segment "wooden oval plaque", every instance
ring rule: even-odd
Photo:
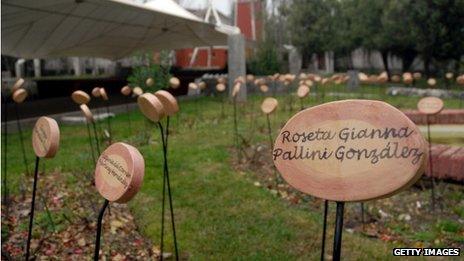
[[[19,78],[14,84],[12,87],[11,92],[12,90],[12,94],[13,93],[17,90],[21,88],[25,82],[25,81],[23,78]]]
[[[198,89],[198,85],[196,83],[192,82],[188,84],[188,88],[193,90],[197,90]]]
[[[96,88],[93,88],[91,92],[92,96],[97,98],[100,97],[100,88],[98,87],[94,87]]]
[[[269,91],[269,87],[267,85],[263,84],[264,85],[260,85],[260,91],[264,93],[267,93]]]
[[[235,98],[238,94],[240,92],[241,84],[242,83],[239,82],[235,83],[235,84],[232,90],[232,97],[234,97]]]
[[[427,80],[427,84],[432,87],[434,87],[437,83],[436,79],[434,78],[430,78]]]
[[[74,91],[71,95],[72,100],[76,103],[80,105],[83,104],[87,104],[90,100],[90,96],[86,93],[84,91],[78,90],[79,91]]]
[[[282,129],[275,142],[273,153],[273,158],[275,165],[286,181],[295,188],[305,193],[324,199],[338,201],[360,201],[389,196],[414,183],[423,173],[427,156],[427,145],[418,128],[412,121],[399,110],[388,104],[380,101],[360,100],[346,100],[328,103],[307,109],[298,113],[291,118]]]
[[[60,133],[59,128],[57,123],[54,119],[47,117],[40,117],[37,121],[33,129],[32,136],[32,143],[35,154],[39,157],[44,158],[53,158],[58,150],[60,137]]]
[[[421,113],[430,115],[437,114],[443,109],[444,105],[443,101],[439,98],[435,97],[425,97],[420,100],[417,105],[418,109]]]
[[[172,77],[169,81],[169,82],[171,88],[176,89],[178,88],[180,84],[180,80],[176,77]]]
[[[119,142],[111,145],[102,153],[98,160],[95,171],[95,185],[99,193],[106,199],[112,202],[125,203],[134,197],[141,187],[143,180],[145,167],[144,158],[137,149],[127,144]]]
[[[92,113],[89,108],[86,104],[82,104],[81,103],[80,108],[83,113],[85,117],[88,122],[94,122],[93,114]]]
[[[301,85],[298,89],[297,91],[297,95],[299,98],[303,98],[307,97],[310,91],[310,88],[309,87],[305,85]]]
[[[129,86],[125,86],[121,88],[121,94],[125,96],[129,96],[132,92],[132,90]]]
[[[147,77],[145,84],[146,82],[146,85],[150,87],[154,85],[154,79],[150,77],[148,79]]]
[[[278,101],[275,98],[269,97],[265,99],[261,105],[261,110],[266,114],[270,114],[275,111],[278,105]]]
[[[133,93],[135,96],[139,96],[143,94],[143,92],[142,88],[141,88],[137,86],[138,87],[134,87],[133,89]]]
[[[145,93],[141,95],[140,95],[137,100],[139,107],[144,116],[154,122],[157,122],[165,116],[165,112],[162,104],[158,98],[154,95],[150,93]]]
[[[202,82],[199,82],[198,86],[200,89],[201,90],[205,90],[207,86],[207,85],[204,81],[200,81]]]
[[[172,116],[173,115],[179,111],[179,108],[178,103],[175,97],[170,93],[164,90],[160,90],[154,93],[154,94],[159,100],[162,103],[164,110],[168,116]]]
[[[108,97],[106,91],[103,87],[100,87],[99,90],[101,98],[106,101],[108,100]]]
[[[21,89],[18,89],[12,94],[12,98],[14,102],[19,103],[21,103],[27,98],[28,94],[26,90],[22,88],[19,88]]]
[[[216,86],[216,90],[219,92],[223,92],[227,89],[226,88],[225,84],[222,83],[218,83]]]

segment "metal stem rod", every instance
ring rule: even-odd
[[[95,139],[97,151],[98,156],[99,155],[101,154],[99,145],[98,132],[97,134],[96,124],[93,120],[92,123]]]
[[[325,200],[324,202],[324,206],[323,223],[323,230],[322,239],[321,254],[320,261],[324,260],[325,248],[326,239],[327,223],[327,218],[329,205],[328,204],[328,200]]]
[[[333,261],[339,261],[341,256],[342,238],[343,225],[344,207],[345,202],[336,202],[336,217],[335,230],[333,248]]]
[[[435,181],[433,173],[433,169],[432,152],[432,142],[430,128],[429,116],[427,114],[426,116],[427,126],[428,146],[428,156],[430,176],[432,181],[431,192],[431,208],[433,212],[435,209]]]
[[[129,107],[128,103],[129,101],[129,97],[127,96],[125,96],[126,98],[125,97],[126,101],[126,109],[128,124],[129,129],[129,133],[132,134],[131,121]]]
[[[94,150],[91,134],[90,127],[88,121],[86,121],[87,132],[88,134],[89,144],[90,146],[91,154],[93,161],[94,165],[96,165],[96,160]]]
[[[97,227],[95,244],[94,259],[94,261],[98,261],[99,259],[100,245],[100,241],[102,228],[102,224],[104,213],[109,204],[109,202],[106,198],[101,209],[100,210],[97,223]]]
[[[169,132],[167,127],[166,130],[166,135],[164,135],[162,124],[158,122],[160,129],[162,142],[163,144],[164,166],[164,175],[162,176],[165,176],[168,193],[168,197],[170,209],[171,221],[172,229],[173,233],[173,237],[175,252],[176,260],[179,260],[178,248],[177,241],[175,225],[175,218],[172,197],[171,188],[170,184],[169,171],[167,157],[167,146],[168,134]],[[167,126],[168,128],[169,122],[169,121],[167,121]],[[162,257],[162,252],[161,255]]]
[[[109,139],[110,145],[112,142],[112,138],[113,134],[112,136],[111,122],[110,117],[109,102],[107,101],[106,100],[106,105],[107,117],[107,121],[109,136],[110,136]]]
[[[15,103],[15,106],[16,120],[19,136],[21,148],[22,153],[23,157],[23,161],[25,166],[26,174],[29,175],[28,161],[27,160],[24,143],[23,135],[21,125],[19,121],[19,112],[17,103]]]
[[[29,226],[28,231],[28,235],[26,247],[26,259],[24,260],[28,261],[29,260],[30,252],[30,246],[32,234],[33,223],[35,206],[36,191],[37,187],[38,174],[39,164],[40,158],[36,156],[35,167],[34,173],[33,190],[31,205],[30,212]]]
[[[4,131],[2,136],[4,136],[4,144],[3,159],[2,163],[3,167],[3,171],[2,175],[3,177],[3,181],[2,179],[3,186],[2,190],[3,190],[2,200],[6,206],[6,217],[8,217],[9,211],[9,199],[8,192],[7,171],[7,149],[8,141],[7,136],[8,138],[7,129],[8,131],[7,124],[8,117],[7,108],[7,102],[6,98],[2,93],[2,98],[4,106],[4,110],[3,111],[5,116],[4,127]]]
[[[235,144],[237,152],[237,156],[239,163],[241,159],[241,155],[239,147],[238,131],[237,114],[236,98],[235,97],[233,101],[234,115],[234,128],[235,134],[234,136],[235,140]]]

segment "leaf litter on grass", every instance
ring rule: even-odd
[[[98,212],[104,200],[95,189],[89,173],[81,173],[77,174],[53,172],[45,174],[39,174],[31,251],[36,260],[92,260],[94,252],[97,220]],[[158,246],[154,246],[149,239],[142,237],[138,231],[132,215],[127,206],[123,204],[111,203],[104,216],[100,255],[100,260],[157,260],[159,253]],[[18,196],[12,196],[8,218],[5,211],[6,206],[2,205],[2,260],[23,260],[27,236],[31,198],[31,188],[29,188],[24,199]],[[26,179],[27,184],[32,184],[32,179]]]

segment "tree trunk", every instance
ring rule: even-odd
[[[414,60],[417,55],[417,53],[413,50],[408,50],[403,52],[402,51],[401,59],[402,57],[403,67],[403,71],[407,71],[411,69],[410,68]]]
[[[426,56],[424,58],[424,72],[427,78],[431,77],[430,76],[430,57]]]
[[[384,67],[386,72],[387,72],[388,77],[390,77],[390,71],[388,61],[388,56],[389,52],[387,51],[382,51],[381,53],[383,64],[384,62]]]

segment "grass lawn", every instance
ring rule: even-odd
[[[218,98],[209,97],[180,102],[181,113],[171,119],[170,147],[169,158],[179,245],[182,254],[196,260],[228,260],[232,259],[257,260],[298,260],[318,259],[320,255],[320,241],[322,218],[321,213],[312,211],[302,205],[292,205],[283,199],[273,195],[266,189],[255,186],[252,173],[234,170],[234,163],[232,106],[226,105],[225,117],[221,117],[221,106]],[[124,141],[136,146],[145,158],[146,172],[142,190],[129,204],[140,231],[152,240],[155,245],[159,245],[162,177],[162,151],[159,134],[155,124],[151,126],[152,139],[147,145],[142,139],[147,125],[140,112],[134,112],[130,114],[132,121],[132,135],[129,131],[126,119],[128,115],[122,113],[112,120],[114,141]],[[79,125],[61,126],[61,142],[59,152],[55,158],[43,160],[46,169],[63,172],[63,177],[72,181],[74,177],[68,172],[81,173],[91,172],[93,168],[88,145],[86,127]],[[342,255],[346,259],[392,259],[393,244],[344,232]],[[265,119],[258,108],[263,97],[254,94],[248,103],[239,105],[239,132],[249,143],[267,142]],[[24,179],[24,170],[17,134],[11,134],[8,141],[8,185],[11,192],[17,194],[21,186],[31,186]],[[293,97],[293,112],[284,109],[291,99],[287,96],[278,96],[280,107],[272,119],[274,135],[278,134],[278,129],[299,107],[299,102]],[[386,101],[401,108],[414,108],[419,98],[399,97],[388,97]],[[29,170],[33,168],[33,152],[30,145],[31,129],[24,132],[29,163]],[[333,218],[329,220],[329,232],[326,253],[331,253]],[[459,100],[445,100],[446,108],[458,107]],[[311,97],[305,102],[307,106],[314,105],[315,98]],[[168,251],[172,251],[172,240],[165,244]],[[366,88],[368,92],[378,95],[375,89]],[[325,97],[326,101],[335,97]],[[171,240],[170,233],[167,238]]]

